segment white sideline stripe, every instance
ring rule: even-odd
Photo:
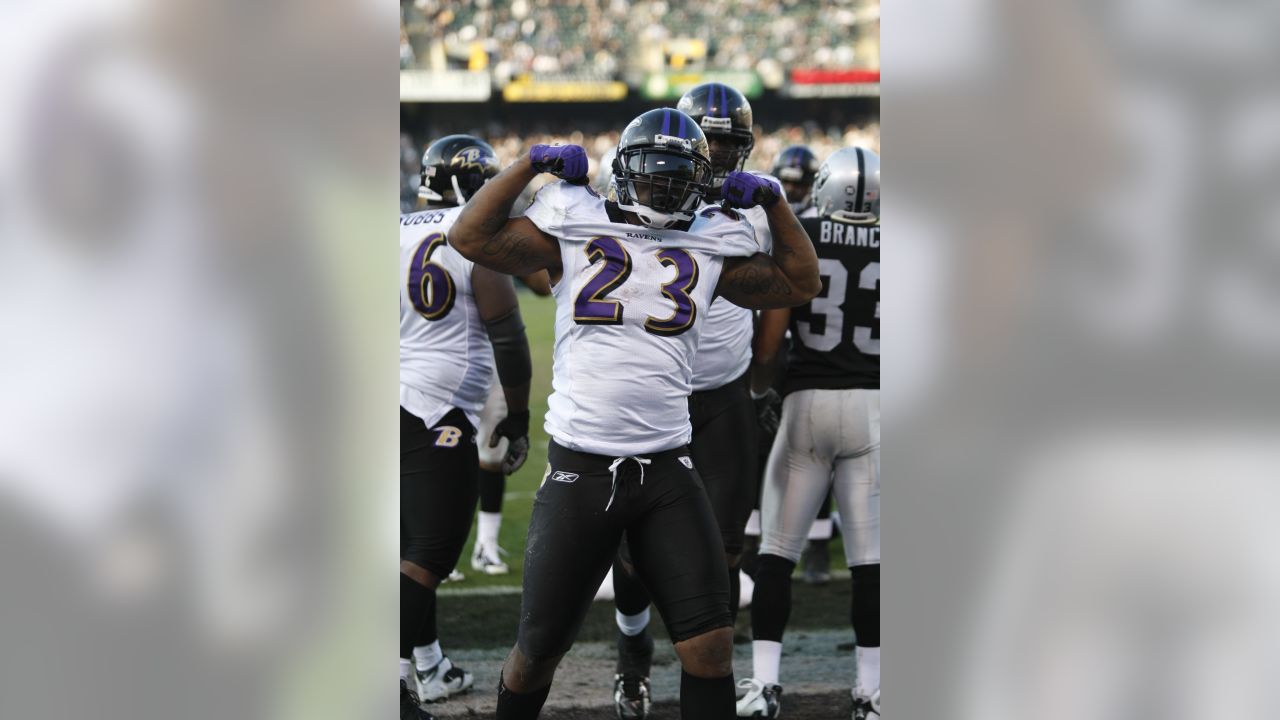
[[[521,587],[515,586],[488,586],[490,587],[454,588],[438,588],[437,595],[454,596],[494,596],[519,595],[522,591]]]
[[[490,586],[488,587],[444,587],[437,590],[438,595],[461,597],[474,596],[497,596],[518,595],[522,592],[522,588],[518,586]],[[851,573],[847,570],[833,570],[831,574],[833,580],[848,580]]]

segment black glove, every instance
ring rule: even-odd
[[[771,386],[763,395],[758,398],[753,397],[759,429],[764,437],[771,437],[777,434],[780,421],[781,398]]]
[[[527,410],[522,412],[508,414],[495,428],[489,441],[489,447],[493,448],[498,446],[502,438],[506,438],[509,443],[508,449],[502,462],[502,470],[504,474],[511,475],[522,466],[527,458],[529,447],[529,428],[530,414]]]

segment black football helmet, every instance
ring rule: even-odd
[[[487,143],[471,135],[458,134],[447,136],[433,142],[425,151],[422,162],[422,180],[419,189],[419,197],[427,200],[429,204],[463,205],[491,178],[498,174],[499,166],[494,149]]]
[[[787,195],[787,199],[793,211],[798,214],[812,205],[812,194],[813,184],[818,172],[819,164],[817,157],[806,145],[792,145],[783,149],[775,159],[770,173],[782,182]]]
[[[689,115],[699,125],[710,141],[715,141],[717,146],[709,156],[713,170],[713,187],[718,189],[729,172],[742,170],[746,160],[754,146],[754,137],[752,133],[753,114],[750,104],[740,92],[725,84],[713,82],[699,85],[689,90],[678,100],[677,109]]]
[[[637,215],[647,227],[665,228],[691,220],[706,194],[712,178],[708,144],[704,133],[690,117],[677,110],[665,108],[648,111],[631,121],[622,132],[613,165],[618,207]]]

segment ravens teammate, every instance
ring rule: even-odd
[[[783,149],[774,160],[771,172],[781,183],[793,212],[800,218],[815,216],[812,191],[819,167],[819,161],[810,148],[804,145],[792,145]]]
[[[832,489],[840,511],[841,532],[853,584],[851,616],[857,642],[853,718],[880,718],[880,630],[879,623],[880,539],[879,387],[880,165],[878,156],[863,148],[844,148],[833,154],[820,168],[813,190],[818,216],[801,221],[818,253],[824,290],[800,308],[764,311],[754,350],[751,384],[758,389],[768,388],[776,355],[789,326],[793,343],[783,384],[784,400],[780,425],[767,466],[762,503],[762,539],[752,607],[754,677],[741,681],[748,692],[739,704],[739,717],[778,717],[780,691],[779,672],[783,632],[790,612],[790,579],[819,506]]]
[[[463,204],[497,173],[497,160],[490,145],[469,135],[452,135],[429,145],[423,159],[422,194],[428,201],[425,210],[400,217],[400,412],[401,438],[400,687],[402,720],[429,720],[432,716],[420,707],[419,700],[440,701],[473,685],[471,674],[452,664],[440,649],[436,626],[436,587],[454,569],[467,537],[478,494],[477,422],[495,367],[509,411],[485,442],[495,446],[500,438],[509,442],[503,464],[510,472],[522,465],[528,449],[530,354],[511,278],[475,264],[460,255],[445,242]]]

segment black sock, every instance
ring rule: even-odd
[[[781,642],[791,609],[791,574],[796,564],[776,555],[762,554],[759,558],[755,580],[752,608],[752,640],[765,640]]]
[[[434,598],[434,592],[401,572],[400,579],[400,658],[413,659],[412,651],[419,638],[429,597]]]
[[[622,614],[630,616],[637,615],[650,605],[651,599],[647,590],[637,576],[628,573],[622,562],[615,557],[613,569],[613,582],[615,594],[615,606]]]
[[[748,535],[744,539],[744,545],[739,564],[739,567],[750,577],[754,579],[758,562],[758,553],[761,537]]]
[[[415,643],[415,647],[420,647],[430,645],[438,640],[437,617],[437,594],[435,589],[429,589],[423,608],[423,617]]]
[[[650,677],[654,648],[654,641],[652,635],[646,630],[634,636],[628,636],[619,632],[617,641],[618,659],[615,671],[619,674],[636,674],[646,677]]]
[[[480,468],[479,473],[480,511],[488,513],[501,513],[503,504],[503,496],[505,489],[505,477],[501,471],[493,471]]]
[[[682,671],[680,696],[681,716],[682,720],[733,720],[736,716],[736,698],[733,675],[711,679],[699,678]]]
[[[729,601],[732,621],[736,624],[736,621],[740,607],[741,583],[739,570],[735,567],[729,568],[730,588],[730,594]]]
[[[528,693],[516,693],[506,688],[500,677],[496,713],[496,720],[536,720],[549,694],[550,684],[539,690]]]
[[[864,647],[880,647],[880,563],[872,565],[857,566],[850,568],[852,582],[851,619],[858,645]]]

